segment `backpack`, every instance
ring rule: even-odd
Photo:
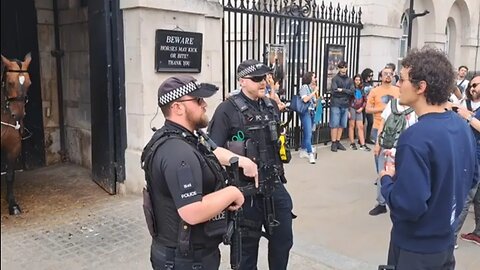
[[[363,107],[364,106],[365,98],[361,90],[359,89],[355,89],[354,94],[352,98],[351,107],[357,110]]]
[[[403,112],[399,112],[397,106],[397,99],[391,99],[391,113],[386,120],[381,134],[380,133],[379,142],[380,146],[385,149],[391,149],[396,147],[398,139],[401,134],[405,128],[407,121],[405,116],[409,114],[415,110],[413,108],[409,108]]]

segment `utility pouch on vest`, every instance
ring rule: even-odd
[[[143,208],[149,233],[152,237],[156,237],[157,235],[155,220],[152,204],[149,192],[145,187],[143,190]]]
[[[227,141],[227,149],[238,155],[245,156],[245,141]]]
[[[252,161],[257,162],[259,159],[258,144],[254,141],[250,139],[247,139],[245,143],[245,149],[246,151],[245,156],[251,159]]]
[[[285,134],[281,134],[279,137],[279,146],[280,144],[279,151],[280,158],[282,162],[283,163],[289,163],[291,159],[291,153],[286,143],[286,136]]]
[[[205,234],[209,237],[213,237],[222,236],[227,232],[227,222],[226,213],[227,212],[223,211],[211,219],[206,223],[204,225],[204,230]]]

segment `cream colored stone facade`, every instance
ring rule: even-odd
[[[203,33],[202,72],[197,74],[191,74],[199,80],[221,85],[222,79],[222,49],[221,20],[223,13],[222,6],[216,1],[194,0],[165,1],[143,0],[126,0],[121,2],[121,8],[123,12],[124,25],[125,59],[126,104],[127,132],[127,149],[125,155],[126,179],[125,183],[127,192],[140,192],[144,185],[144,174],[140,167],[140,159],[141,151],[153,133],[150,128],[150,122],[155,114],[157,107],[157,90],[162,81],[173,74],[169,73],[155,73],[154,66],[155,32],[157,29],[174,30]],[[220,90],[217,95],[208,99],[208,112],[211,116],[214,109],[222,100]],[[160,110],[152,125],[158,127],[163,125],[164,119]]]
[[[446,51],[454,66],[467,65],[471,71],[480,71],[479,31],[480,19],[480,1],[476,0],[414,0],[414,9],[417,14],[426,10],[430,12],[427,16],[416,18],[413,23],[412,40],[412,48],[420,48],[427,44]],[[360,70],[369,67],[378,72],[387,62],[398,63],[400,56],[400,42],[403,32],[401,27],[402,17],[409,7],[410,0],[401,0],[397,1],[391,0],[337,0],[343,6],[353,6],[362,8],[362,20],[364,27],[360,44]],[[448,34],[445,33],[448,24]]]

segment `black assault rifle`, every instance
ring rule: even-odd
[[[231,269],[239,269],[241,260],[242,248],[242,244],[241,240],[242,236],[240,225],[241,221],[243,217],[242,212],[242,207],[238,211],[227,211],[227,230],[223,238],[223,243],[226,245],[230,245],[230,261]],[[231,185],[239,188],[239,157],[233,157],[229,159],[230,166],[227,167],[227,171],[229,176],[226,184],[230,186]],[[213,151],[217,148],[216,143],[211,140],[210,137],[200,130],[197,130],[197,133],[203,138]]]
[[[259,154],[256,160],[258,165],[259,179],[259,185],[258,194],[263,195],[264,215],[267,226],[266,230],[268,235],[273,235],[273,228],[279,225],[279,221],[276,220],[273,196],[273,192],[275,188],[276,183],[280,182],[280,171],[276,164],[275,160],[269,159],[268,152],[276,151],[276,150],[269,148],[266,143],[265,130],[266,126],[258,126],[254,127],[250,127],[249,131],[255,134],[254,137],[259,138],[259,140],[253,148],[257,148],[253,151]],[[278,144],[278,137],[276,129],[276,123],[272,121],[268,123],[268,128],[270,129],[271,141]],[[247,144],[247,151],[249,151],[250,146]]]
[[[239,269],[241,260],[242,252],[242,232],[240,227],[240,223],[243,217],[243,212],[242,207],[236,211],[227,211],[227,231],[223,238],[223,243],[226,245],[230,245],[230,261],[231,269]],[[229,161],[230,165],[227,169],[229,176],[228,185],[232,185],[238,187],[239,183],[239,157],[232,157]]]

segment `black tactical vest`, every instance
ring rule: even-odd
[[[156,180],[152,178],[152,164],[153,158],[158,148],[169,139],[180,139],[192,146],[193,150],[199,152],[201,157],[200,162],[207,166],[216,177],[215,191],[224,188],[227,179],[227,175],[220,163],[213,153],[208,147],[201,143],[197,137],[191,135],[176,129],[170,129],[164,127],[159,130],[157,130],[143,150],[141,158],[142,168],[145,172],[145,177],[147,184],[147,188],[144,192],[144,210],[150,233],[152,237],[159,240],[164,246],[172,246],[173,243],[163,243],[161,235],[163,233],[161,228],[165,228],[167,224],[154,224],[158,221],[163,222],[163,218],[154,218],[161,213],[163,208],[172,206],[161,200],[153,200],[154,197],[161,196],[158,192],[154,193],[151,192],[151,183]],[[204,233],[209,237],[216,237],[221,236],[226,232],[227,222],[224,211],[204,224]],[[184,253],[188,253],[192,248],[190,240],[191,236],[191,226],[186,223],[182,220],[178,227],[178,242],[173,244]],[[154,201],[160,202],[161,205],[156,205],[152,203]],[[150,203],[150,208],[147,204]]]

